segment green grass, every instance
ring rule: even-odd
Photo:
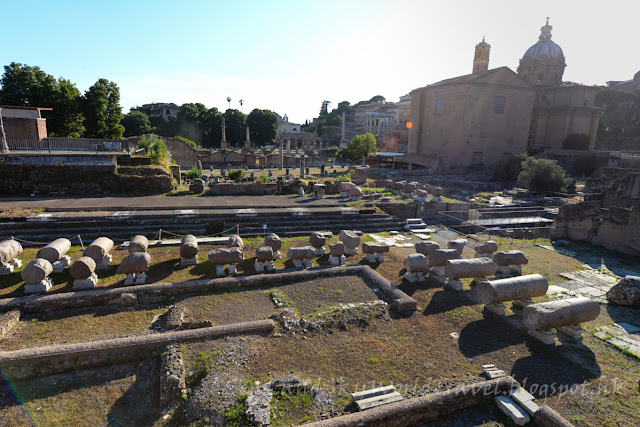
[[[313,416],[311,412],[313,401],[310,391],[306,389],[303,389],[298,392],[293,392],[290,394],[285,391],[278,392],[274,392],[271,407],[271,422],[273,426],[281,426],[298,425],[313,420]]]

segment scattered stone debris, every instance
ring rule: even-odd
[[[608,300],[616,304],[625,306],[636,307],[640,307],[640,277],[636,276],[626,276],[625,278],[620,280],[617,284],[607,291],[606,296]]]
[[[186,308],[181,305],[174,305],[169,308],[166,317],[166,324],[165,326],[167,330],[176,330],[181,329],[184,319],[186,312]]]
[[[161,401],[166,404],[178,402],[182,397],[186,389],[185,380],[185,370],[181,350],[175,345],[169,345],[162,354],[162,361],[160,387]]]

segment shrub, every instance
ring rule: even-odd
[[[232,180],[234,180],[242,178],[245,176],[245,172],[243,169],[239,168],[240,169],[234,169],[229,172],[229,178]]]
[[[564,140],[563,145],[563,149],[580,150],[586,150],[589,148],[589,144],[590,140],[588,135],[584,134],[578,134],[572,133]]]
[[[194,141],[190,140],[187,138],[179,136],[174,136],[174,139],[176,139],[180,140],[184,142],[188,145],[195,149],[197,148],[197,144]]]
[[[153,164],[159,165],[168,168],[172,161],[171,156],[163,140],[154,135],[144,135],[139,141],[137,148],[140,149],[144,149],[146,154],[151,157]]]
[[[269,178],[266,172],[263,170],[258,177],[258,178],[262,180],[263,183],[267,183],[269,180]]]
[[[522,162],[528,157],[526,153],[516,155],[512,155],[503,157],[497,161],[491,166],[492,172],[492,180],[499,182],[507,182],[516,181],[522,169]]]
[[[536,192],[559,192],[563,191],[568,183],[569,183],[564,170],[555,160],[545,159],[536,159],[529,156],[522,164],[522,170],[518,178],[521,181],[525,183],[529,191]]]
[[[193,166],[189,171],[187,174],[187,179],[193,180],[194,179],[199,178],[202,174],[202,170],[197,168],[197,166]]]
[[[347,173],[346,174],[337,176],[336,179],[337,182],[351,182],[351,174],[353,174],[354,170],[352,170]]]

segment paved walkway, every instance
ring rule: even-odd
[[[76,198],[0,198],[0,209],[15,208],[43,208],[54,211],[78,210],[111,211],[115,210],[158,209],[240,208],[314,207],[345,206],[349,200],[338,196],[327,196],[323,199],[315,199],[311,196],[283,195],[230,195],[228,196],[151,196]]]

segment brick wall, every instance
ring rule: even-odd
[[[46,119],[7,118],[4,118],[3,121],[5,131],[7,138],[15,138],[38,139],[47,138],[46,123]]]

